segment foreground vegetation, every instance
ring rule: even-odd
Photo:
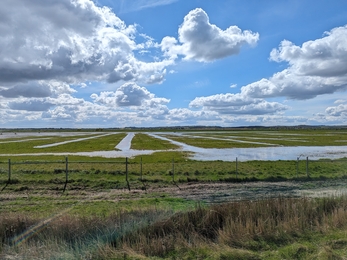
[[[160,259],[342,259],[347,253],[347,198],[343,196],[317,199],[303,198],[299,199],[283,198],[265,199],[254,201],[245,201],[228,203],[212,206],[196,205],[195,209],[175,212],[171,210],[149,207],[126,210],[120,208],[102,217],[96,214],[74,214],[66,211],[44,219],[27,214],[0,213],[0,259]]]
[[[202,162],[189,160],[187,153],[179,151],[176,146],[166,141],[156,139],[143,134],[136,134],[132,144],[132,149],[158,150],[153,154],[134,157],[127,160],[123,158],[113,159],[98,157],[69,156],[67,161],[65,156],[42,155],[33,157],[15,154],[38,152],[33,146],[72,140],[96,135],[87,132],[86,136],[37,138],[18,143],[4,142],[0,144],[1,150],[14,156],[0,156],[0,259],[343,259],[347,254],[347,197],[336,192],[345,189],[347,182],[347,159],[310,161],[296,160],[233,162],[211,161]],[[346,145],[346,131],[306,130],[302,131],[244,131],[199,133],[203,138],[191,138],[198,133],[188,133],[184,136],[170,134],[170,138],[201,147],[241,147],[260,146],[255,142],[267,142],[276,145],[316,145]],[[40,152],[67,152],[112,150],[127,133],[111,133],[98,138],[46,148],[39,148]],[[288,184],[289,188],[299,187],[303,190],[328,187],[330,194],[320,198],[293,198],[277,188]],[[222,197],[232,192],[236,201],[215,205],[208,204],[216,197]],[[225,185],[228,192],[216,189],[210,200],[206,196],[209,185]],[[188,190],[195,186],[205,193],[204,200],[192,197],[197,190]],[[252,196],[250,201],[241,199],[246,190]],[[265,193],[261,193],[259,182],[269,186]],[[18,138],[12,138],[7,141],[18,141]],[[225,141],[226,137],[237,141]],[[271,195],[267,191],[275,190]],[[185,197],[178,194],[190,195]]]

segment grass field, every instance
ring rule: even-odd
[[[167,150],[180,148],[178,146],[171,143],[167,141],[159,140],[148,135],[143,133],[136,133],[136,134],[132,141],[131,148],[131,149],[140,150]]]
[[[54,136],[42,138],[34,137],[35,141],[28,138],[21,138],[17,141],[24,140],[21,142],[7,142],[6,143],[7,139],[3,139],[0,143],[0,152],[10,154],[37,153],[50,153],[57,152],[55,153],[70,152],[84,152],[110,150],[115,150],[115,146],[127,135],[124,133],[118,133],[120,134],[101,135],[103,136],[97,135],[75,136],[70,136],[64,137]],[[79,139],[89,137],[98,137],[96,138],[90,139],[77,142],[73,142],[51,147],[43,148],[35,148],[36,146],[40,146],[44,145],[57,143]],[[24,141],[28,139],[30,141]],[[10,140],[14,141],[13,139]]]
[[[165,185],[169,183],[218,182],[315,180],[346,178],[347,174],[347,159],[307,161],[303,160],[254,161],[240,162],[234,162],[216,161],[196,161],[188,159],[189,154],[179,150],[177,146],[165,140],[158,139],[142,133],[136,133],[133,139],[131,148],[139,150],[154,150],[158,151],[149,155],[136,156],[128,159],[128,165],[125,164],[125,158],[109,158],[68,155],[68,177],[67,188],[74,189],[98,188],[119,189],[127,188],[129,184],[133,188],[141,188],[144,184],[155,186]],[[70,136],[44,135],[44,139],[38,137],[22,136],[1,139],[0,146],[2,152],[9,155],[0,156],[0,184],[5,185],[10,177],[11,183],[7,189],[18,190],[40,190],[46,188],[59,190],[66,181],[66,160],[65,153],[86,151],[115,150],[115,146],[125,137],[127,133],[87,133],[79,133]],[[189,144],[204,147],[224,147],[227,143],[224,138],[255,140],[259,142],[275,141],[282,145],[291,138],[291,142],[309,143],[317,145],[328,144],[343,144],[347,137],[346,131],[320,130],[290,130],[286,131],[231,131],[219,132],[215,131],[171,133],[170,138]],[[59,143],[65,141],[78,140],[86,137],[98,137],[96,138],[44,148],[33,148],[39,145]],[[39,156],[17,156],[23,153],[34,153],[38,150],[44,154]],[[45,153],[58,152],[59,156],[45,155]],[[244,145],[252,146],[254,144],[238,143]],[[209,139],[211,138],[220,138],[224,140]],[[11,141],[6,143],[6,139]],[[16,140],[21,142],[11,142]]]
[[[109,158],[68,155],[68,180],[66,184],[66,153],[107,150],[111,152],[127,133],[79,133],[75,136],[20,136],[0,139],[0,158],[0,259],[344,259],[347,253],[347,200],[345,195],[347,183],[347,159],[309,161],[295,160],[231,162],[217,161],[196,161],[188,159],[188,154],[169,142],[151,137],[143,133],[136,133],[130,149],[158,151],[152,154],[129,158],[127,166],[124,158]],[[347,145],[347,131],[335,130],[244,131],[160,133],[174,140],[205,148],[258,147],[264,143],[283,146],[294,145],[306,146]],[[37,146],[97,136],[97,138],[45,148],[33,148]],[[290,189],[301,191],[312,191],[313,197],[290,197]],[[230,194],[239,200],[226,203],[210,204],[216,198],[230,198]],[[60,156],[48,155],[17,155],[25,153],[37,153],[59,152]],[[330,196],[319,194],[320,190],[329,191]],[[10,158],[11,182],[8,182]],[[131,191],[128,190],[127,175]]]
[[[218,131],[210,132],[184,133],[181,135],[165,134],[165,136],[176,141],[182,142],[187,144],[204,148],[241,148],[256,147],[279,146],[316,146],[347,145],[347,131],[317,130],[289,130],[285,131],[281,130],[282,131],[234,131],[216,132]]]

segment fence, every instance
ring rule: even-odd
[[[27,182],[47,182],[60,184],[64,184],[63,191],[65,191],[69,183],[73,184],[75,182],[83,183],[88,181],[91,183],[96,183],[104,181],[102,185],[108,182],[112,185],[121,187],[125,185],[130,190],[131,186],[136,182],[142,184],[144,189],[146,189],[145,183],[171,182],[175,184],[185,182],[229,181],[230,182],[264,180],[274,181],[291,179],[295,180],[304,179],[319,179],[345,177],[347,178],[347,158],[336,160],[309,160],[309,157],[292,160],[274,161],[249,161],[243,162],[238,160],[238,158],[231,162],[219,161],[193,161],[175,160],[174,157],[171,161],[159,162],[146,162],[141,158],[136,160],[128,158],[96,161],[86,161],[70,160],[67,156],[64,160],[48,161],[18,161],[15,159],[9,159],[0,163],[0,184],[13,184],[20,181]]]

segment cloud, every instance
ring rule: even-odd
[[[210,111],[193,111],[189,109],[185,108],[177,108],[179,109],[174,109],[170,110],[167,118],[171,121],[180,122],[188,122],[205,121],[220,120],[220,118],[216,112]]]
[[[334,102],[336,104],[344,103],[347,103],[347,100],[345,99],[339,99]]]
[[[149,84],[161,84],[165,79],[166,67],[174,64],[173,60],[157,57],[152,60],[148,58],[140,60],[136,56],[138,51],[146,51],[152,48],[160,48],[153,38],[143,34],[139,35],[143,42],[139,43],[135,42],[138,33],[136,25],[127,25],[108,7],[98,7],[92,0],[75,0],[45,1],[5,0],[1,2],[0,15],[0,48],[1,52],[0,67],[0,121],[9,126],[11,122],[38,121],[42,119],[41,125],[50,122],[83,122],[103,119],[107,121],[111,118],[116,122],[126,122],[131,123],[136,121],[138,111],[128,111],[124,112],[116,111],[122,108],[141,109],[148,107],[154,111],[156,106],[163,106],[162,111],[169,100],[158,98],[146,90],[141,94],[141,89],[134,88],[132,93],[128,92],[130,86],[119,89],[117,93],[118,101],[114,92],[109,94],[102,92],[97,96],[101,103],[94,103],[71,96],[77,92],[72,86],[80,86],[79,90],[84,88],[84,92],[90,91],[88,82],[101,82],[121,84],[128,81]],[[114,107],[107,103],[113,99]]]
[[[27,97],[47,97],[51,96],[52,93],[50,87],[44,84],[40,84],[36,82],[32,82],[34,83],[16,85],[12,87],[4,89],[0,89],[0,96],[2,96],[6,98]]]
[[[261,79],[261,80],[242,87],[241,92],[245,95],[255,98],[278,97],[282,96],[291,99],[310,99],[319,95],[328,94],[347,89],[347,26],[334,28],[329,32],[325,33],[324,37],[313,41],[306,42],[300,47],[286,40],[282,41],[278,49],[271,50],[270,58],[272,61],[281,62],[287,62],[289,67],[267,79]]]
[[[347,104],[340,104],[340,105],[333,107],[328,107],[325,112],[329,115],[331,116],[338,117],[344,117],[342,118],[347,119]]]
[[[131,82],[129,83],[125,83],[114,92],[101,92],[100,95],[92,94],[91,97],[94,101],[98,103],[103,104],[110,106],[123,107],[138,107],[142,106],[155,108],[159,104],[167,104],[170,100],[163,98],[158,98],[153,94],[148,91],[145,87],[140,87],[135,83]]]
[[[255,99],[239,94],[232,94],[229,93],[225,94],[220,94],[204,97],[198,97],[190,102],[189,106],[195,108],[201,107],[205,110],[218,112],[220,114],[241,115],[243,114],[256,115],[273,114],[278,112],[283,111],[288,109],[288,107],[277,102],[269,102],[265,100],[261,99]]]
[[[202,62],[208,62],[234,55],[239,53],[242,46],[245,45],[255,45],[259,38],[259,34],[247,30],[243,31],[236,26],[231,26],[224,31],[215,25],[210,23],[209,18],[206,12],[200,8],[196,8],[188,13],[185,17],[178,31],[180,45],[174,37],[166,37],[162,40],[161,45],[162,49],[168,57],[174,58],[178,55],[183,55],[188,60],[194,60]]]
[[[79,107],[75,107],[74,107],[70,105],[68,106],[60,106],[48,111],[44,113],[43,112],[42,118],[49,119],[58,120],[62,120],[66,121],[68,120],[80,122],[83,120],[80,120],[78,115],[82,113],[79,113]]]
[[[134,51],[141,47],[134,40],[137,33],[136,26],[132,25],[128,26],[107,7],[97,7],[92,0],[62,0],[58,1],[48,0],[43,2],[36,0],[31,1],[21,0],[5,0],[1,4],[2,23],[7,26],[0,26],[0,47],[2,57],[0,61],[0,83],[14,83],[43,80],[54,80],[77,84],[87,81],[105,81],[112,82],[146,79],[151,76],[155,78],[146,83],[155,83],[162,82],[165,68],[168,63],[158,61],[146,63],[137,59]],[[156,47],[154,43],[148,43],[151,39],[147,39],[145,44],[140,48]]]
[[[49,103],[43,100],[39,100],[39,99],[37,100],[32,100],[17,102],[10,102],[9,104],[9,108],[13,110],[17,110],[34,111],[46,111],[51,107],[54,105],[51,103]]]

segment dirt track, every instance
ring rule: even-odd
[[[146,197],[171,197],[197,201],[197,202],[214,203],[242,200],[255,200],[263,198],[278,197],[315,197],[343,195],[347,195],[347,180],[341,179],[336,180],[314,181],[296,182],[292,181],[282,182],[260,182],[238,183],[181,183],[165,185],[165,187],[151,186],[147,186],[147,190],[141,189],[141,185],[138,185],[137,190],[134,186],[130,191],[126,189],[116,189],[100,191],[86,189],[69,189],[69,185],[65,194],[61,191],[45,190],[40,191],[34,190],[19,191],[15,192],[4,189],[0,194],[0,201],[6,202],[13,201],[19,198],[23,199],[27,199],[41,196],[54,198],[59,200],[63,198],[65,200],[70,198],[81,202],[86,201],[109,201],[134,200]]]
[[[200,201],[204,201],[208,203],[216,203],[239,200],[251,200],[263,198],[276,197],[280,196],[287,197],[318,197],[325,196],[342,195],[347,193],[347,181],[343,180],[331,180],[329,181],[292,182],[263,182],[241,183],[212,183],[178,184],[178,187],[174,186],[166,188],[156,189],[156,192],[170,194],[170,196]]]
[[[338,180],[315,181],[297,182],[292,181],[282,182],[260,182],[238,183],[179,183],[160,188],[148,186],[146,191],[138,189],[125,190],[115,190],[103,193],[102,198],[111,197],[117,200],[132,199],[139,199],[143,195],[151,197],[160,197],[165,196],[197,201],[202,201],[208,203],[218,203],[230,201],[245,200],[254,200],[263,198],[278,197],[318,197],[343,195],[347,195],[347,180]],[[95,193],[95,197],[100,197],[100,192],[98,196]]]

